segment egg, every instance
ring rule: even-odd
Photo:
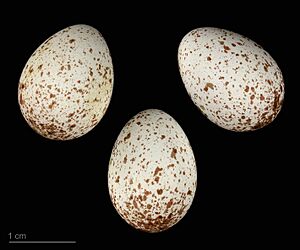
[[[281,109],[284,96],[284,83],[282,73],[274,59],[259,45],[246,37],[224,29],[206,27],[193,30],[184,36],[179,46],[178,53],[178,60],[180,73],[185,87],[193,102],[209,120],[221,127],[229,130],[242,132],[255,130],[264,127],[273,121],[276,117]]]
[[[57,140],[67,140],[79,137],[87,133],[96,126],[106,112],[112,95],[113,87],[113,70],[112,59],[107,45],[102,35],[94,28],[90,26],[81,24],[68,27],[56,33],[41,44],[31,56],[27,62],[23,70],[19,81],[18,94],[18,99],[21,111],[28,124],[39,134],[47,138]]]
[[[115,208],[121,217],[128,223],[137,229],[148,232],[159,232],[168,229],[181,220],[191,206],[196,190],[197,176],[196,165],[193,152],[187,137],[182,129],[176,121],[169,115],[161,110],[153,109],[149,109],[141,112],[134,116],[124,127],[120,133],[114,145],[110,159],[108,175],[108,184],[110,197]]]

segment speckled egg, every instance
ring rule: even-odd
[[[159,232],[168,229],[178,222],[186,214],[192,203],[196,191],[197,175],[195,160],[192,149],[184,132],[177,122],[170,116],[162,111],[154,109],[150,109],[141,112],[136,115],[124,126],[117,139],[113,148],[109,165],[108,179],[109,193],[113,204],[120,216],[128,223],[137,229],[148,232]]]
[[[178,52],[178,58],[180,73],[183,81],[188,93],[195,104],[209,120],[223,128],[234,131],[249,131],[261,128],[272,122],[280,111],[284,96],[284,85],[282,73],[274,60],[261,46],[249,39],[236,33],[222,29],[221,28],[199,28],[191,31],[181,41]]]
[[[113,68],[112,61],[108,47],[102,35],[93,27],[86,25],[75,25],[66,28],[53,35],[39,46],[26,63],[20,78],[18,92],[18,99],[22,114],[30,126],[38,133],[46,138],[58,140],[67,140],[76,138],[85,134],[95,127],[107,110],[111,97],[113,89]]]

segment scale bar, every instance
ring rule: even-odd
[[[40,244],[74,244],[77,242],[75,241],[9,241],[10,244],[19,243],[19,244],[21,243],[25,244],[23,243]]]

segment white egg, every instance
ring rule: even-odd
[[[188,33],[181,41],[178,52],[178,58],[180,73],[183,81],[188,93],[195,104],[209,120],[226,129],[236,131],[247,131],[259,129],[267,125],[273,121],[279,112],[281,108],[284,95],[284,84],[282,74],[278,66],[272,57],[260,46],[251,40],[243,36],[233,32],[222,29],[214,28],[198,28]]]
[[[116,141],[112,152],[109,166],[108,179],[109,193],[113,204],[117,211],[124,220],[135,228],[148,232],[157,232],[165,230],[177,223],[184,216],[191,205],[196,191],[197,173],[195,160],[192,149],[184,132],[177,122],[170,116],[161,110],[150,109],[141,112],[136,115],[125,125]]]
[[[85,134],[95,127],[107,110],[111,98],[113,87],[113,68],[112,61],[108,47],[103,37],[95,28],[85,25],[75,25],[64,29],[55,34],[41,44],[31,56],[27,62],[20,78],[19,84],[18,95],[21,111],[28,124],[38,133],[46,138],[58,140],[66,140],[76,138]]]

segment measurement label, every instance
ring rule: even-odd
[[[8,235],[9,240],[9,244],[76,244],[76,241],[66,241],[44,240],[29,240],[26,233],[17,233],[9,232]]]
[[[11,232],[8,234],[9,240],[25,240],[27,239],[27,235],[24,233],[13,233]]]

